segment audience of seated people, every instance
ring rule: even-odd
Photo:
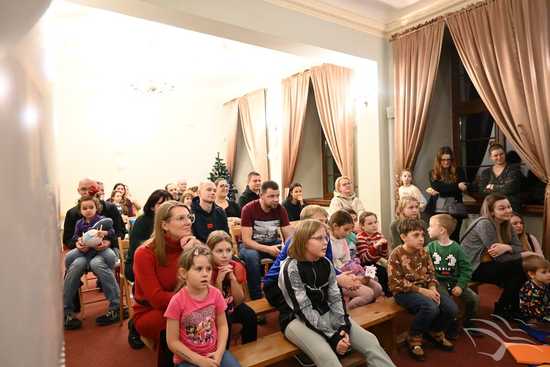
[[[286,211],[279,203],[279,185],[273,181],[266,181],[261,184],[260,194],[260,198],[250,202],[243,207],[241,213],[241,227],[242,243],[239,250],[240,256],[246,264],[247,272],[248,286],[251,299],[258,299],[262,297],[261,284],[261,265],[260,260],[266,258],[274,260],[279,253],[284,241],[280,236],[279,229],[286,240],[292,233],[292,228],[290,225]]]
[[[252,201],[259,199],[260,195],[260,191],[262,183],[262,179],[260,173],[253,171],[248,174],[248,178],[247,185],[245,189],[239,198],[239,205],[242,215],[242,211],[246,204]]]
[[[196,238],[203,243],[205,243],[210,233],[216,230],[222,230],[229,234],[229,231],[227,217],[224,210],[215,204],[216,188],[213,182],[209,181],[205,181],[199,185],[198,197],[195,197],[192,202],[191,209],[195,216],[195,220],[192,226],[193,233]]]
[[[365,210],[363,204],[359,198],[354,191],[353,181],[348,176],[341,176],[336,179],[334,186],[335,186],[334,195],[330,203],[329,209],[329,213],[332,213],[338,210],[343,209],[352,209],[359,215]]]
[[[373,302],[379,295],[394,296],[396,302],[415,315],[407,341],[411,357],[425,359],[424,338],[430,339],[441,349],[452,350],[458,327],[457,307],[451,296],[461,297],[467,306],[462,326],[473,328],[480,297],[467,286],[470,280],[497,284],[505,289],[495,305],[495,313],[508,318],[520,316],[519,290],[531,294],[536,290],[547,288],[547,263],[533,261],[523,268],[522,259],[543,258],[541,249],[535,237],[525,231],[523,217],[513,212],[507,196],[492,193],[485,198],[479,218],[465,231],[462,245],[453,239],[460,231],[461,218],[452,218],[438,200],[460,202],[467,188],[462,170],[454,165],[452,149],[443,146],[439,151],[430,174],[429,193],[436,209],[429,228],[420,218],[420,200],[404,195],[397,204],[398,219],[391,224],[393,252],[379,230],[377,214],[366,211],[353,189],[352,181],[344,175],[336,180],[330,220],[324,208],[315,205],[303,206],[302,185],[294,182],[283,205],[279,204],[279,186],[273,181],[262,182],[259,173],[251,172],[238,205],[227,198],[229,185],[225,179],[200,183],[195,198],[183,179],[151,194],[129,233],[130,246],[126,259],[126,278],[134,283],[134,318],[128,322],[130,345],[136,349],[143,347],[140,336],[151,340],[157,345],[158,366],[197,365],[209,359],[219,366],[239,366],[238,361],[228,352],[232,323],[242,323],[241,343],[257,340],[257,314],[245,303],[246,285],[252,301],[265,295],[268,302],[279,311],[279,322],[284,335],[317,364],[340,366],[337,356],[354,349],[364,354],[368,362],[375,366],[394,366],[373,335],[356,325],[345,311]],[[115,184],[111,203],[98,200],[100,188],[95,181],[84,179],[79,182],[80,204],[66,212],[63,243],[72,250],[67,253],[64,297],[65,329],[80,328],[75,300],[82,274],[89,268],[96,274],[109,302],[109,311],[95,320],[100,326],[119,321],[120,294],[113,270],[118,254],[117,240],[125,236],[122,215],[137,215],[139,204],[128,198],[127,185]],[[211,331],[217,329],[217,340],[195,345],[187,334],[181,334],[181,316],[199,314],[204,306],[213,312],[208,318]],[[102,240],[98,247],[90,248],[83,244],[82,235],[104,216],[111,218],[114,228],[98,232]],[[234,254],[227,220],[242,216],[240,253]],[[261,282],[262,258],[274,260]],[[366,267],[374,267],[376,277],[365,276]],[[293,221],[300,220],[295,234],[288,217]],[[336,321],[329,327],[321,321],[324,317]],[[495,166],[499,167],[499,155],[495,153]],[[495,191],[498,184],[486,184]],[[523,299],[521,312],[527,307]],[[341,330],[336,335],[331,328]],[[235,254],[244,262],[236,261]]]
[[[289,221],[295,221],[299,220],[301,211],[304,206],[303,197],[303,189],[301,183],[292,183],[289,188],[288,196],[283,203],[283,205],[288,213]]]

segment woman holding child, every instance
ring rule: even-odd
[[[364,354],[369,366],[395,366],[374,335],[355,323],[347,314],[340,290],[337,284],[334,266],[325,256],[328,244],[326,226],[315,220],[303,220],[298,226],[288,250],[288,258],[282,263],[278,283],[286,302],[294,313],[282,329],[286,337],[310,357],[317,366],[341,366],[338,356],[344,355],[352,349]]]
[[[162,203],[155,213],[154,224],[154,232],[151,238],[136,250],[133,265],[135,284],[134,324],[140,335],[158,342],[158,366],[173,366],[172,355],[166,343],[166,321],[164,313],[175,291],[178,281],[177,274],[179,257],[184,249],[200,244],[192,235],[191,226],[195,218],[186,206],[179,202],[170,200]]]
[[[466,231],[462,239],[462,246],[472,266],[473,272],[471,280],[495,284],[503,288],[503,292],[495,305],[494,313],[507,318],[513,318],[518,316],[519,306],[519,291],[526,280],[521,258],[535,254],[532,252],[524,251],[521,243],[512,228],[511,221],[513,214],[512,207],[507,197],[501,194],[491,194],[486,197],[482,205],[479,218],[472,223]]]

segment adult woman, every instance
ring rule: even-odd
[[[301,183],[292,183],[289,188],[289,192],[287,197],[283,203],[283,205],[287,211],[289,221],[296,221],[300,219],[300,214],[302,209],[304,205],[303,198],[303,189]]]
[[[505,150],[502,145],[495,143],[490,146],[489,151],[490,159],[494,162],[493,166],[488,168],[481,172],[479,183],[479,191],[484,194],[499,193],[505,195],[510,202],[514,211],[519,212],[521,208],[521,200],[519,196],[521,189],[521,185],[523,178],[522,174],[517,165],[511,165],[507,163]]]
[[[439,149],[434,162],[433,167],[429,174],[430,187],[426,191],[431,197],[430,201],[433,212],[440,213],[449,213],[449,205],[462,202],[462,195],[467,189],[464,172],[461,168],[456,166],[452,150],[449,146],[444,146]],[[455,230],[449,237],[458,242],[462,223],[462,218],[456,217],[457,223]]]
[[[335,182],[335,188],[334,195],[330,203],[329,213],[333,213],[341,209],[352,209],[356,212],[358,216],[365,210],[363,204],[354,192],[353,183],[348,176],[342,176],[337,178]]]
[[[541,247],[537,239],[533,234],[527,233],[525,229],[524,220],[522,216],[515,212],[511,216],[510,222],[514,231],[518,237],[522,245],[523,250],[533,252],[543,257],[544,255]]]
[[[124,223],[127,227],[128,224],[129,216],[132,212],[133,207],[132,206],[128,207],[123,199],[123,194],[119,191],[112,191],[110,197],[107,201],[115,205],[120,213]]]
[[[216,191],[216,195],[215,204],[221,207],[225,212],[228,218],[240,218],[240,210],[239,205],[235,202],[227,199],[229,186],[227,181],[223,178],[219,178],[215,181]]]
[[[491,194],[485,198],[482,205],[479,218],[471,224],[465,233],[461,243],[465,253],[473,268],[472,280],[495,284],[503,288],[503,292],[495,305],[494,313],[507,318],[512,318],[518,315],[519,309],[519,291],[526,280],[522,265],[522,257],[532,255],[532,252],[524,252],[521,243],[513,230],[510,221],[512,214],[512,208],[507,197],[501,194]]]
[[[172,355],[166,344],[166,337],[165,333],[166,323],[164,313],[177,285],[178,258],[183,250],[200,243],[192,235],[191,228],[194,218],[187,207],[176,201],[169,200],[161,204],[155,212],[154,229],[152,237],[136,250],[133,264],[135,283],[134,326],[141,336],[158,341],[158,366],[173,366]]]
[[[141,209],[141,205],[138,203],[136,199],[132,197],[128,189],[128,186],[122,183],[118,183],[113,186],[113,191],[117,191],[121,193],[123,196],[123,200],[124,204],[128,207],[129,216],[132,217],[132,216],[136,216],[138,211]]]
[[[353,321],[347,314],[341,292],[337,284],[335,270],[330,260],[325,257],[328,244],[326,227],[320,221],[308,219],[299,223],[288,251],[289,256],[282,264],[278,283],[291,314],[286,317],[280,315],[282,320],[286,320],[282,327],[285,336],[305,353],[318,366],[341,366],[338,357],[353,349],[364,355],[369,366],[395,366],[379,343],[376,337]]]

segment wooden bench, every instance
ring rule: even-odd
[[[248,301],[245,303],[257,314],[255,315],[260,315],[268,313],[277,310],[272,306],[270,305],[266,298],[260,298],[260,299]]]
[[[299,353],[299,349],[285,338],[282,332],[278,332],[259,338],[257,341],[233,347],[231,350],[233,354],[239,361],[242,367],[257,367],[268,366],[277,362],[290,358]],[[359,307],[349,312],[353,320],[363,327],[367,328],[377,336],[381,344],[389,353],[395,349],[395,343],[393,319],[400,313],[404,311],[400,306],[396,304],[392,297],[365,306]],[[353,353],[342,361],[345,366],[355,366],[359,364],[364,364],[364,357],[355,353]]]

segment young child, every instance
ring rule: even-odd
[[[84,234],[93,229],[94,225],[106,218],[97,214],[101,205],[98,199],[94,197],[86,196],[79,199],[78,204],[82,218],[76,222],[73,239],[77,246],[66,254],[65,261],[66,272],[65,276],[63,297],[64,303],[64,326],[66,330],[79,329],[83,323],[75,316],[75,305],[74,301],[80,285],[80,280],[89,266],[100,282],[104,293],[109,302],[109,308],[106,314],[96,318],[96,325],[107,325],[120,321],[119,307],[120,303],[120,291],[113,272],[117,259],[117,254],[109,247],[115,234],[112,223],[110,229],[104,230],[100,227],[94,237],[98,237],[96,242],[94,238],[83,239]],[[98,246],[91,247],[86,244],[93,244]]]
[[[391,223],[390,227],[392,239],[390,251],[403,243],[399,233],[399,225],[402,220],[407,219],[421,219],[420,214],[419,208],[420,204],[419,200],[414,197],[410,196],[405,196],[399,199],[397,206],[396,213],[398,217],[395,221]],[[429,241],[429,235],[427,232],[427,227],[425,223],[421,221],[424,225],[424,234],[425,246]]]
[[[346,210],[339,210],[332,214],[329,221],[330,239],[332,248],[333,262],[335,268],[341,271],[350,271],[357,276],[357,281],[354,288],[344,288],[343,292],[346,297],[349,297],[348,308],[349,310],[372,302],[382,294],[382,287],[375,279],[365,277],[365,269],[361,266],[359,261],[351,257],[349,246],[346,236],[352,231],[354,224],[352,216]]]
[[[520,310],[523,315],[531,319],[535,319],[538,321],[543,321],[550,322],[550,262],[539,256],[529,256],[524,261],[523,265],[528,275],[529,279],[520,290]]]
[[[424,360],[425,354],[422,346],[424,334],[428,335],[439,348],[448,351],[453,350],[453,345],[446,337],[444,331],[448,329],[450,321],[454,320],[458,312],[457,306],[448,295],[437,291],[437,282],[433,265],[429,255],[424,248],[424,223],[417,219],[405,219],[400,222],[399,227],[400,236],[404,243],[393,250],[388,261],[389,285],[396,302],[415,316],[411,326],[407,342],[411,356],[417,360]]]
[[[320,221],[308,219],[298,223],[288,251],[288,258],[282,262],[278,283],[287,304],[293,311],[292,316],[282,327],[284,335],[310,357],[316,366],[331,367],[342,366],[338,358],[352,349],[364,355],[369,366],[385,367],[394,365],[374,335],[357,324],[348,315],[336,279],[334,266],[325,256],[328,244],[325,226]]]
[[[232,243],[231,237],[224,231],[218,230],[211,232],[207,239],[206,245],[210,248],[212,255],[212,264],[213,268],[212,275],[211,284],[221,291],[227,304],[226,316],[228,321],[229,333],[231,333],[231,327],[232,323],[242,323],[242,344],[257,340],[257,318],[255,313],[247,304],[243,302],[245,298],[244,288],[246,281],[246,271],[241,263],[232,259]],[[231,340],[229,335],[227,343]]]
[[[427,205],[427,202],[425,198],[418,187],[412,184],[413,178],[412,173],[409,169],[405,169],[401,171],[400,178],[400,182],[401,184],[399,188],[399,200],[407,196],[411,196],[418,200],[419,204],[419,208],[422,213]]]
[[[174,354],[174,364],[180,367],[188,366],[229,367],[241,366],[238,362],[226,348],[228,333],[228,326],[225,313],[227,305],[220,291],[216,288],[210,285],[212,270],[210,250],[202,244],[185,250],[180,257],[178,274],[184,286],[172,297],[164,315],[167,319],[166,333],[167,345]]]
[[[358,218],[357,214],[355,210],[351,208],[345,208],[347,209],[342,209],[346,211],[352,216],[354,224],[353,228],[350,232],[346,237],[346,239],[348,242],[350,250],[350,254],[353,259],[357,256],[357,249],[356,245],[357,241],[357,233],[359,233],[360,229],[358,222]]]
[[[388,245],[387,241],[379,231],[379,227],[376,214],[371,212],[363,212],[359,218],[359,224],[361,227],[361,231],[357,236],[357,249],[358,257],[362,266],[375,266],[378,279],[386,296],[391,296],[388,285],[388,277],[386,268],[379,263],[381,259],[386,259],[388,255]]]
[[[192,191],[187,190],[182,194],[180,198],[180,202],[181,202],[189,208],[191,208],[192,202],[193,199],[195,195],[194,194]]]
[[[468,328],[475,328],[472,318],[476,317],[479,307],[479,296],[472,290],[468,286],[472,273],[472,268],[460,244],[454,241],[449,238],[450,234],[454,232],[457,222],[453,217],[447,214],[438,214],[431,217],[428,231],[432,240],[427,246],[427,250],[431,257],[435,269],[436,277],[439,283],[438,288],[438,292],[459,297],[464,302],[465,308],[465,313],[463,323],[463,327]],[[452,339],[457,337],[458,329],[457,321],[453,319],[453,323],[448,331],[447,336]]]

